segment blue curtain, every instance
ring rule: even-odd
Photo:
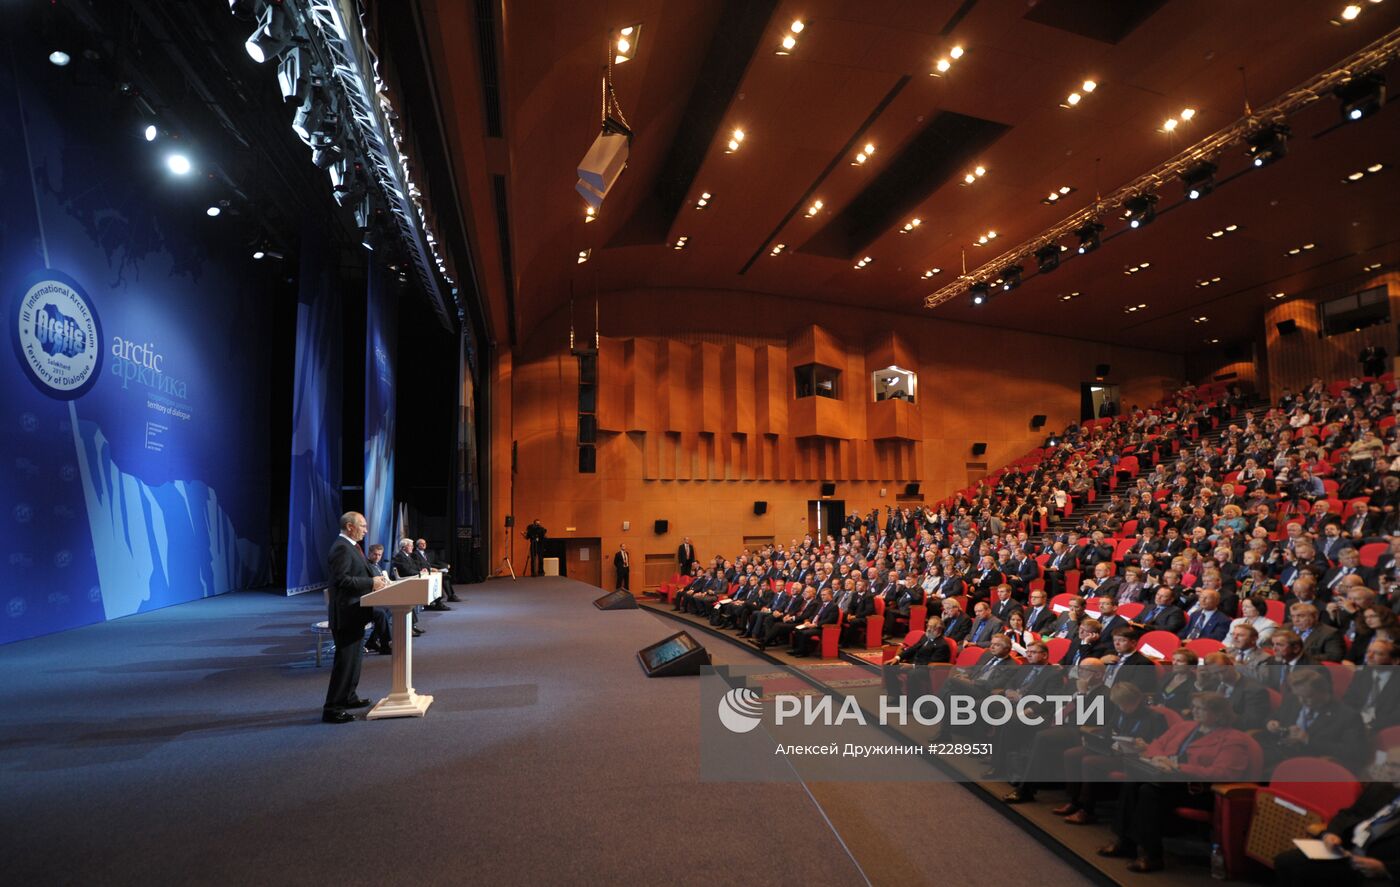
[[[376,542],[385,545],[386,558],[394,553],[394,488],[396,428],[397,300],[386,284],[378,262],[371,256],[368,278],[365,371],[365,443],[364,486],[365,514],[369,528],[365,546]]]

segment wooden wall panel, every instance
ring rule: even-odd
[[[502,524],[514,483],[515,512],[523,523],[538,516],[555,536],[601,537],[605,556],[626,540],[637,556],[672,557],[682,535],[691,535],[701,555],[735,552],[745,536],[790,539],[806,533],[806,505],[824,480],[837,481],[837,496],[855,511],[892,503],[906,482],[919,481],[925,501],[934,501],[967,483],[971,442],[987,441],[986,462],[995,467],[1021,455],[1045,436],[1029,429],[1029,415],[1044,412],[1053,431],[1078,418],[1080,382],[1092,379],[1095,363],[1110,363],[1128,402],[1149,403],[1183,377],[1183,360],[1173,355],[944,322],[930,316],[893,315],[745,294],[706,294],[703,318],[690,317],[686,333],[670,337],[676,299],[657,300],[648,292],[603,295],[604,336],[600,344],[600,413],[599,474],[585,477],[576,473],[576,362],[557,344],[567,340],[567,314],[547,320],[533,338],[497,361],[493,375],[492,524]],[[799,437],[789,351],[788,334],[812,328],[810,351],[843,370],[843,397],[811,408],[842,429],[840,437]],[[918,402],[894,406],[909,417],[909,439],[871,440],[869,368],[893,362],[919,372]],[[765,330],[769,338],[737,337],[730,331],[737,325]],[[519,440],[519,471],[509,473],[510,440]],[[662,537],[651,532],[654,520],[669,519],[673,531]],[[769,502],[766,515],[752,515],[754,500]],[[840,332],[818,342],[818,328]],[[902,346],[913,356],[897,357]]]
[[[1315,376],[1330,381],[1362,374],[1357,358],[1361,350],[1372,344],[1382,346],[1393,357],[1397,356],[1397,330],[1400,326],[1400,275],[1393,272],[1363,280],[1351,286],[1333,288],[1279,304],[1265,313],[1264,328],[1270,389],[1276,399],[1285,388],[1295,391],[1308,385]],[[1321,337],[1318,303],[1379,285],[1387,285],[1390,304],[1390,322],[1328,337]],[[1298,324],[1297,332],[1285,335],[1278,332],[1277,322],[1292,319]]]

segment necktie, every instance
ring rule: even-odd
[[[1150,623],[1157,614],[1161,612],[1162,607],[1158,606],[1151,611],[1149,613],[1147,617],[1144,621],[1146,623]]]
[[[1353,832],[1353,845],[1358,848],[1365,849],[1367,845],[1378,832],[1384,830],[1379,827],[1393,821],[1400,812],[1400,798],[1397,798],[1377,812],[1374,816],[1358,825]]]
[[[1041,666],[1036,665],[1032,667],[1028,672],[1026,676],[1019,684],[1019,688],[1023,688],[1029,686],[1035,679],[1040,672]]]
[[[1310,709],[1310,707],[1304,706],[1300,710],[1296,725],[1303,730],[1307,730],[1315,719],[1317,713]]]
[[[975,630],[974,630],[971,642],[975,644],[981,639],[984,630],[987,624],[985,620],[979,622]]]
[[[1200,637],[1204,621],[1202,614],[1198,613],[1192,620],[1192,627],[1187,636],[1187,640],[1194,640]]]

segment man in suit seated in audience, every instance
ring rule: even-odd
[[[1004,635],[996,635],[986,650],[974,664],[956,669],[946,682],[940,695],[946,704],[949,697],[954,695],[971,696],[980,700],[998,688],[1004,687],[1017,667],[1016,661],[1011,658],[1011,641]]]
[[[770,645],[789,640],[792,633],[799,624],[811,623],[821,606],[815,586],[809,585],[802,591],[802,596],[794,607],[789,607],[788,612],[780,618],[774,618],[768,624],[765,635],[758,641],[759,650],[764,650]]]
[[[1013,790],[1001,798],[1006,804],[1032,803],[1048,772],[1063,772],[1063,758],[1066,751],[1081,744],[1082,729],[1068,722],[1055,725],[1053,711],[1048,704],[1037,708],[1034,713],[1046,721],[1040,726],[1031,726],[1013,718],[997,730],[993,746],[994,760],[993,770],[1003,772],[1010,768],[1012,756],[1019,756],[1021,763],[1012,782]],[[1086,707],[1092,705],[1095,699],[1106,696],[1108,691],[1103,682],[1106,667],[1102,660],[1089,656],[1078,663],[1072,691],[1074,701],[1062,703],[1061,712],[1072,713],[1081,700]],[[1111,708],[1105,699],[1105,714],[1111,718]]]
[[[977,570],[971,575],[970,580],[969,596],[975,600],[985,600],[990,599],[994,588],[1003,583],[1003,575],[996,565],[994,558],[990,555],[985,555],[981,558]]]
[[[855,592],[847,605],[846,618],[841,640],[842,645],[855,644],[865,645],[867,620],[877,612],[874,597],[865,581],[861,580],[856,583]]]
[[[1078,552],[1077,546],[1071,547],[1062,542],[1055,542],[1051,556],[1044,570],[1045,589],[1049,595],[1054,596],[1065,591],[1065,572],[1079,569]]]
[[[1328,662],[1340,662],[1346,653],[1342,635],[1334,628],[1320,623],[1318,608],[1310,603],[1295,603],[1289,608],[1291,629],[1302,639],[1304,653],[1317,660]]]
[[[741,635],[752,640],[760,640],[765,637],[770,624],[788,614],[794,606],[800,607],[802,598],[801,590],[802,586],[796,582],[789,582],[782,586],[769,602],[757,608],[750,617]]]
[[[1228,635],[1231,618],[1219,610],[1220,592],[1206,588],[1197,595],[1195,612],[1191,614],[1186,624],[1178,634],[1184,640],[1188,641],[1200,638],[1207,638],[1223,642]]]
[[[923,589],[918,583],[915,576],[912,572],[900,580],[892,601],[888,597],[884,615],[883,629],[886,635],[894,634],[900,629],[895,624],[897,620],[910,630],[916,628],[909,624],[910,608],[923,603],[924,597]]]
[[[1074,639],[1078,637],[1078,626],[1086,617],[1086,600],[1080,596],[1074,596],[1069,599],[1066,611],[1058,616],[1054,622],[1042,633],[1044,638],[1065,638]]]
[[[1122,578],[1118,576],[1109,576],[1111,568],[1108,561],[1104,560],[1094,564],[1092,576],[1083,580],[1080,585],[1080,593],[1087,597],[1094,597],[1106,594],[1116,599],[1116,592],[1123,582]]]
[[[994,618],[1004,624],[1008,623],[1012,612],[1022,612],[1022,606],[1012,597],[1013,589],[1009,583],[1003,583],[995,588],[995,597],[992,602],[991,613]]]
[[[1165,584],[1156,588],[1154,605],[1144,609],[1136,624],[1145,631],[1167,631],[1177,635],[1186,626],[1185,612],[1177,605],[1173,590]]]
[[[1104,594],[1097,597],[1096,604],[1099,609],[1098,619],[1101,625],[1101,634],[1111,639],[1117,628],[1130,626],[1130,621],[1117,613],[1118,606],[1116,598],[1110,594]]]
[[[1326,672],[1325,668],[1315,659],[1303,652],[1303,642],[1299,635],[1288,629],[1278,629],[1269,638],[1269,645],[1273,652],[1271,658],[1258,666],[1257,673],[1258,679],[1267,687],[1277,690],[1285,696],[1291,693],[1291,686],[1287,680],[1295,671],[1311,669]]]
[[[883,665],[882,671],[887,697],[906,695],[912,698],[928,694],[931,689],[931,681],[927,666],[931,664],[951,662],[951,647],[943,635],[943,622],[938,616],[928,618],[924,633],[912,646],[902,647],[894,657]],[[901,676],[905,680],[901,687]]]
[[[1332,860],[1313,860],[1300,849],[1294,848],[1274,857],[1275,882],[1283,887],[1314,887],[1318,885],[1354,885],[1394,883],[1400,880],[1400,750],[1391,750],[1386,760],[1372,769],[1371,778],[1355,802],[1332,817],[1325,827],[1310,827],[1309,833],[1321,839],[1324,845],[1339,855]]]
[[[1268,721],[1260,740],[1265,750],[1266,762],[1271,766],[1289,757],[1305,756],[1330,757],[1357,773],[1362,764],[1368,745],[1366,730],[1359,714],[1333,697],[1330,675],[1313,670],[1302,670],[1292,673],[1288,679],[1292,693],[1284,699],[1274,718]]]
[[[944,636],[949,639],[961,643],[965,640],[972,627],[972,620],[966,614],[957,600],[953,598],[946,598],[942,604],[942,616],[944,627]]]
[[[994,637],[999,636],[1003,629],[1003,623],[991,615],[991,606],[985,601],[978,601],[974,606],[974,619],[963,642],[971,646],[988,647]]]
[[[1028,630],[1043,634],[1047,631],[1049,626],[1053,625],[1057,617],[1052,608],[1048,604],[1046,592],[1041,589],[1030,592],[1028,606],[1026,610],[1025,625]]]
[[[820,594],[820,605],[812,618],[796,624],[791,634],[790,654],[799,657],[806,657],[812,652],[815,646],[820,644],[820,636],[825,626],[834,626],[839,622],[840,612],[834,600],[831,589],[829,587]]]
[[[1400,675],[1396,675],[1397,651],[1395,642],[1382,638],[1376,638],[1370,642],[1365,653],[1365,665],[1356,671],[1343,698],[1343,704],[1359,713],[1364,723],[1373,731],[1380,731],[1400,724]]]
[[[1354,575],[1359,577],[1363,586],[1374,586],[1376,577],[1374,571],[1361,565],[1358,550],[1349,546],[1341,550],[1337,558],[1337,565],[1326,572],[1322,579],[1322,586],[1325,594],[1335,595],[1344,593],[1347,577]]]
[[[1259,632],[1255,627],[1246,623],[1240,623],[1232,627],[1230,636],[1225,646],[1225,652],[1230,655],[1237,669],[1247,676],[1258,679],[1262,678],[1261,669],[1263,665],[1272,659],[1269,653],[1258,645]]]
[[[1074,668],[1082,661],[1089,658],[1101,659],[1113,649],[1110,640],[1102,637],[1102,625],[1098,620],[1087,617],[1078,623],[1077,643],[1073,643],[1060,662],[1074,675]]]
[[[1133,626],[1124,624],[1108,631],[1113,647],[1113,654],[1102,657],[1105,664],[1104,685],[1111,688],[1121,681],[1136,684],[1147,696],[1157,692],[1158,674],[1155,661],[1136,650],[1140,634]]]
[[[1230,702],[1234,715],[1232,726],[1241,730],[1254,730],[1263,727],[1270,714],[1270,699],[1267,689],[1258,681],[1239,670],[1230,655],[1223,651],[1216,651],[1205,656],[1199,671],[1201,689],[1218,692]]]
[[[757,574],[748,574],[740,583],[734,593],[720,598],[708,614],[711,626],[723,628],[735,627],[739,617],[744,611],[745,604],[751,600],[757,601],[760,596],[761,586]]]

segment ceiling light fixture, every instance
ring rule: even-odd
[[[711,192],[702,192],[702,193],[695,203],[695,208],[698,210],[702,210],[709,206],[712,196]]]
[[[933,68],[930,72],[931,76],[941,76],[950,70],[954,62],[961,58],[965,53],[964,48],[960,45],[954,45],[946,56],[938,58],[933,64]]]
[[[1156,216],[1156,205],[1159,199],[1155,193],[1142,193],[1129,198],[1124,203],[1125,214],[1130,228],[1137,229],[1152,223]]]
[[[181,176],[189,174],[192,169],[192,163],[186,155],[179,153],[173,153],[167,156],[166,161],[167,167],[173,174]]]
[[[986,303],[990,297],[990,287],[984,282],[979,282],[972,285],[969,290],[971,303],[974,306],[980,306]]]
[[[1256,168],[1265,166],[1283,158],[1287,153],[1287,141],[1292,129],[1285,124],[1276,122],[1264,126],[1246,137],[1248,148],[1246,153]]]
[[[990,230],[984,234],[980,235],[976,243],[979,246],[984,246],[997,237],[997,232],[993,230]]]
[[[1386,87],[1384,75],[1378,71],[1357,75],[1342,83],[1334,89],[1334,94],[1339,101],[1343,120],[1349,122],[1358,121],[1377,112],[1386,100]]]
[[[577,255],[577,264],[582,264],[588,261],[591,256],[591,248],[579,251]]]
[[[774,246],[770,251],[770,255],[775,257],[781,254],[785,248],[785,244],[779,243]]]
[[[732,131],[731,136],[727,144],[726,152],[731,154],[737,151],[746,137],[746,133],[743,129],[737,128]]]
[[[1095,219],[1090,219],[1073,232],[1079,240],[1078,253],[1083,255],[1098,249],[1101,244],[1101,233],[1105,227]]]
[[[1019,286],[1022,282],[1023,268],[1020,264],[1012,264],[1003,268],[1000,273],[1000,277],[1002,281],[1002,290],[1005,292],[1010,292]]]
[[[871,143],[867,143],[863,146],[863,150],[857,153],[851,163],[851,165],[856,166],[862,165],[872,156],[875,151],[875,146]]]
[[[597,220],[597,211],[592,205],[587,205],[585,208],[585,222],[590,223]]]
[[[1051,243],[1043,246],[1035,251],[1034,256],[1037,262],[1039,273],[1048,274],[1057,269],[1059,265],[1061,248],[1056,244]]]
[[[60,67],[66,67],[71,61],[71,57],[69,53],[61,50],[54,50],[49,54],[48,59],[53,65]]]
[[[684,250],[688,245],[689,237],[686,235],[680,235],[671,247],[675,250]]]
[[[636,24],[619,29],[615,43],[614,64],[623,64],[635,58],[639,44],[641,24]]]
[[[813,218],[820,212],[823,207],[823,201],[817,199],[808,209],[805,215],[806,218]]]
[[[921,225],[921,219],[916,217],[912,219],[902,227],[899,233],[904,234],[910,233],[916,229],[917,227]]]
[[[873,262],[873,258],[869,256],[865,256],[857,262],[854,266],[855,269],[859,270],[863,269]]]
[[[1041,199],[1041,203],[1048,205],[1055,205],[1061,199],[1078,189],[1066,185],[1050,192],[1047,197]]]
[[[927,279],[941,273],[941,268],[935,267],[924,272],[923,278]]]
[[[1181,176],[1185,193],[1188,199],[1195,200],[1211,193],[1215,187],[1215,174],[1218,168],[1213,162],[1202,160],[1186,170]]]
[[[1075,299],[1082,294],[1078,291],[1074,291],[1069,293],[1064,294],[1059,297],[1059,301],[1066,302]]]

